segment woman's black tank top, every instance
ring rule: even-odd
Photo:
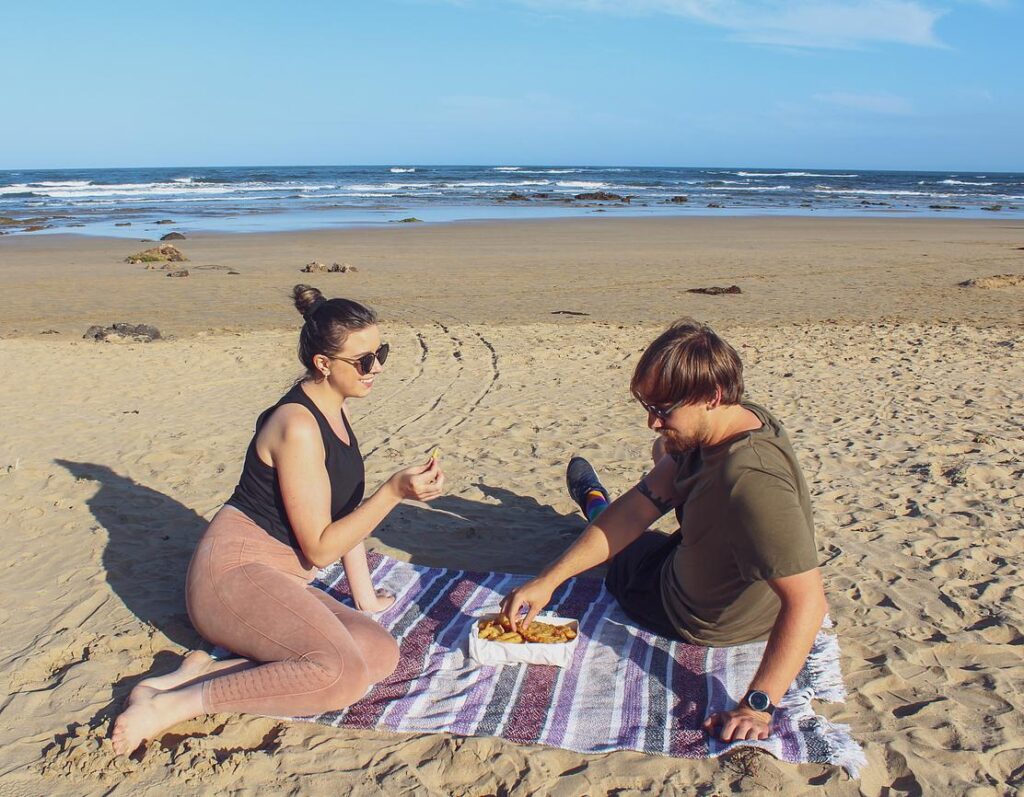
[[[298,549],[298,543],[286,514],[276,470],[262,461],[256,452],[256,439],[265,421],[280,406],[291,403],[301,404],[311,412],[319,426],[326,454],[325,463],[331,486],[331,517],[334,522],[352,511],[361,503],[365,489],[365,470],[355,435],[343,411],[342,418],[351,443],[347,446],[340,440],[321,411],[297,384],[274,405],[261,413],[256,423],[255,432],[247,450],[240,480],[234,492],[226,503],[242,511],[272,536]]]

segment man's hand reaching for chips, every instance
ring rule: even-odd
[[[501,606],[501,614],[515,629],[521,632],[531,624],[542,609],[550,602],[553,591],[542,578],[538,577],[519,587],[503,599]],[[525,617],[520,618],[520,614],[525,609]]]

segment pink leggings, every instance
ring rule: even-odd
[[[251,661],[251,667],[230,670],[203,683],[203,706],[208,713],[235,712],[285,716],[305,716],[344,708],[362,697],[370,686],[390,674],[398,664],[398,648],[394,639],[372,619],[342,604],[308,583],[317,571],[295,549],[275,539],[240,511],[226,505],[217,513],[194,552],[187,576],[186,597],[189,616],[196,629],[205,639]]]

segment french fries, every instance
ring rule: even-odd
[[[569,625],[555,625],[534,621],[525,629],[517,630],[506,617],[481,619],[478,623],[479,635],[481,639],[504,643],[517,644],[536,643],[541,644],[564,643],[576,638],[577,632]]]

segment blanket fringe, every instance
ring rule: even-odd
[[[815,698],[831,703],[844,702],[846,698],[846,691],[841,672],[838,639],[834,634],[819,632],[805,665],[810,677],[810,685],[813,690]]]
[[[832,764],[842,767],[852,779],[857,779],[862,768],[867,765],[867,758],[861,747],[852,736],[848,725],[821,720],[820,731],[830,751],[829,759]]]

